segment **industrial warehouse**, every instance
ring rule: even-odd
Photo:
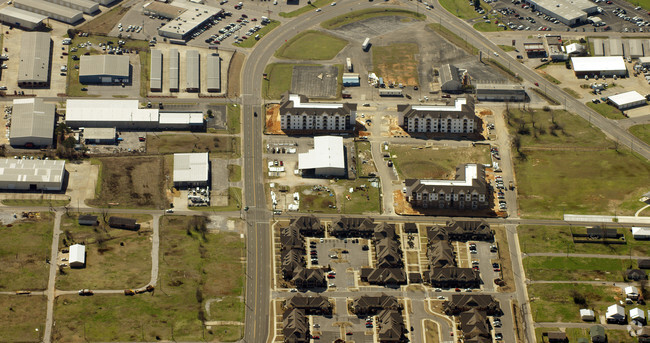
[[[345,148],[343,144],[343,138],[339,136],[320,136],[314,138],[314,148],[305,153],[299,154],[298,169],[302,170],[303,176],[309,175],[320,176],[336,176],[341,177],[346,176],[345,157]]]
[[[27,88],[34,87],[48,87],[50,80],[50,74],[52,50],[52,43],[49,33],[37,32],[27,32],[22,35],[20,54],[20,61],[17,80],[18,86]]]
[[[32,98],[30,99],[17,99],[13,100],[13,108],[9,140],[11,146],[18,147],[45,147],[53,145],[53,137],[55,118],[55,104],[44,103],[42,98]]]
[[[150,90],[153,92],[158,92],[162,91],[162,80],[163,56],[161,50],[155,49],[151,49],[150,86]]]
[[[179,11],[179,8],[185,9],[179,15],[158,29],[158,34],[161,36],[174,39],[187,40],[191,34],[207,22],[222,12],[222,9],[190,2],[176,1],[174,5],[158,4],[154,7],[148,6],[149,13],[155,13],[161,16],[167,17],[171,14]]]
[[[68,24],[74,24],[83,20],[83,15],[82,11],[41,0],[14,0],[14,6],[17,8],[40,14],[61,22]]]
[[[179,51],[176,49],[169,49],[169,88],[171,92],[179,92],[180,64],[180,60]]]
[[[221,59],[219,54],[213,53],[208,55],[207,60],[207,92],[221,92]]]
[[[39,160],[17,159],[0,159],[0,189],[9,190],[52,191],[58,191],[62,190],[65,174],[65,160]]]
[[[607,77],[618,76],[627,76],[627,69],[622,56],[608,56],[604,57],[574,57],[570,59],[576,76],[579,77],[586,77],[603,76]]]
[[[476,96],[479,101],[494,101],[517,102],[522,102],[527,100],[527,96],[523,85],[513,84],[491,83],[479,83],[475,85],[476,92]]]
[[[73,128],[87,127],[104,128],[113,128],[129,130],[136,130],[140,129],[149,130],[202,130],[204,126],[203,114],[199,112],[159,112],[159,109],[139,108],[139,100],[79,100],[69,99],[66,103],[66,124]]]
[[[87,56],[83,55],[80,60],[79,77],[79,82],[85,84],[129,84],[131,80],[131,67],[129,61],[129,57],[125,55],[93,55]]]
[[[19,27],[28,30],[34,30],[43,26],[44,21],[47,19],[47,16],[20,9],[18,8],[8,6],[0,9],[0,21],[5,24],[11,26]]]
[[[607,100],[617,108],[620,110],[623,110],[632,108],[646,105],[646,98],[637,92],[635,91],[628,91],[630,92],[621,93],[611,96],[609,96]]]
[[[199,92],[200,88],[200,53],[196,50],[190,50],[186,52],[186,88],[185,88],[187,92]]]
[[[597,12],[597,5],[587,0],[528,0],[527,2],[534,8],[547,15],[557,18],[557,20],[569,26],[579,25],[586,22],[588,16]]]
[[[173,182],[175,187],[181,189],[191,187],[204,187],[208,185],[209,175],[209,167],[208,152],[204,153],[180,153],[174,154]]]

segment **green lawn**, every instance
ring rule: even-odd
[[[355,180],[338,180],[336,184],[344,187],[345,191],[341,194],[339,194],[339,205],[342,213],[353,214],[375,213],[379,213],[381,207],[380,188],[372,186],[370,180],[360,179]],[[349,193],[349,188],[353,188],[353,192]],[[349,195],[349,201],[347,198]],[[377,183],[379,182],[377,178]]]
[[[650,0],[625,0],[628,2],[636,6],[641,6],[644,10],[649,11],[650,11]]]
[[[262,81],[262,94],[265,99],[280,99],[282,94],[290,90],[291,86],[293,67],[296,66],[321,66],[317,64],[299,64],[277,63],[273,63],[266,66],[264,73],[268,75],[267,79]]]
[[[422,20],[427,17],[423,14],[414,12],[407,10],[395,8],[368,8],[362,10],[354,11],[347,14],[324,21],[321,24],[322,27],[328,29],[335,29],[354,22],[365,20],[370,18],[388,16],[400,16],[412,18],[419,20]]]
[[[320,8],[330,4],[332,2],[329,0],[314,0],[310,2],[312,3],[307,5],[290,12],[280,12],[279,15],[284,18],[291,18],[302,14],[307,12],[311,10],[315,10],[316,8]]]
[[[294,191],[300,193],[300,203],[299,208],[300,212],[329,213],[337,213],[339,209],[334,208],[337,204],[337,200],[335,192],[330,188],[329,192],[322,190],[318,191],[313,189],[312,186],[300,186]]]
[[[204,329],[202,321],[220,317],[224,311],[229,313],[222,317],[237,321],[243,321],[243,307],[231,299],[242,296],[245,279],[242,258],[245,253],[245,245],[238,233],[211,232],[206,229],[203,217],[167,217],[161,220],[160,245],[161,250],[159,279],[155,292],[132,296],[116,295],[97,295],[89,297],[74,295],[57,297],[55,304],[55,317],[57,322],[53,335],[55,341],[79,342],[88,341],[189,341],[238,340],[243,332],[243,327],[214,327],[210,330]],[[210,313],[205,312],[205,303],[211,299]]]
[[[510,52],[515,50],[515,47],[511,45],[499,45],[499,49],[500,47],[503,51],[507,52]]]
[[[583,98],[583,96],[579,94],[579,93],[572,89],[567,87],[566,87],[562,89],[573,97],[577,99],[579,99]]]
[[[590,335],[588,329],[576,328],[563,328],[561,331],[560,328],[551,328],[546,327],[542,328],[535,328],[535,335],[537,339],[537,342],[544,343],[549,341],[544,339],[543,333],[554,332],[562,331],[566,333],[569,342],[576,342],[580,338],[586,338],[590,340]],[[627,342],[636,342],[636,340],[616,340],[612,341],[611,333],[618,332],[623,332],[625,331],[608,330],[607,335],[609,336],[610,342],[616,342],[620,343]]]
[[[489,32],[504,31],[507,29],[504,27],[500,27],[495,23],[493,22],[489,23],[483,22],[479,22],[473,25],[473,27],[478,31],[485,32]],[[514,50],[514,48],[511,50],[504,50],[505,52]],[[498,45],[503,49],[504,45]],[[510,46],[505,46],[508,47]]]
[[[239,134],[241,129],[240,119],[241,117],[241,107],[237,104],[229,103],[227,106],[227,127],[228,133],[235,134]]]
[[[543,77],[549,81],[554,84],[561,84],[561,81],[557,79],[551,75],[543,71],[539,73],[543,76]]]
[[[264,26],[255,34],[240,43],[233,43],[233,45],[246,48],[251,48],[255,46],[258,40],[259,39],[254,39],[255,35],[259,35],[261,39],[281,24],[279,21],[274,20],[270,20],[270,23]]]
[[[444,8],[452,14],[462,19],[468,19],[475,18],[481,16],[474,10],[474,6],[469,4],[467,0],[441,0],[440,3]],[[481,1],[481,6],[488,14],[491,7]]]
[[[536,256],[532,257],[526,257],[523,261],[527,278],[534,280],[545,280],[549,281],[562,280],[570,281],[573,280],[582,280],[591,281],[596,280],[620,282],[624,282],[624,271],[627,269],[633,269],[637,268],[636,260],[607,259],[599,258],[552,257],[545,257]]]
[[[432,23],[427,25],[428,29],[432,30],[447,40],[451,43],[463,49],[469,53],[474,55],[478,55],[479,51],[477,48],[470,44],[464,39],[457,35],[456,33],[437,23]]]
[[[600,315],[604,315],[607,306],[611,305],[616,301],[615,296],[620,296],[620,288],[605,286],[596,286],[588,284],[529,284],[528,289],[532,315],[535,322],[581,322],[579,312],[581,308],[591,308],[596,312],[596,316]],[[583,304],[580,298],[584,298],[585,302]]]
[[[521,250],[526,253],[567,253],[599,254],[616,255],[648,256],[650,253],[650,245],[645,241],[641,241],[635,240],[632,236],[630,228],[619,229],[619,233],[624,233],[626,244],[607,244],[609,245],[590,243],[573,243],[572,237],[572,233],[586,233],[586,229],[582,227],[556,226],[521,225],[517,227]]]
[[[413,178],[422,179],[451,179],[455,178],[455,170],[460,164],[469,163],[479,163],[484,164],[491,163],[489,147],[484,145],[478,145],[474,147],[450,148],[426,148],[422,146],[392,144],[389,147],[390,154],[401,179]]]
[[[42,335],[44,330],[46,311],[46,296],[27,295],[0,295],[0,321],[2,325],[0,332],[0,342],[39,342],[43,341]]]
[[[51,255],[51,247],[54,216],[48,212],[40,212],[37,218],[31,219],[18,220],[9,226],[3,226],[0,230],[0,263],[3,272],[0,272],[0,291],[33,290],[43,290],[47,288],[49,270],[50,266],[47,262]]]
[[[586,105],[602,115],[607,118],[616,120],[621,119],[625,119],[621,111],[614,107],[604,102],[596,104],[590,101],[586,103]]]
[[[650,144],[650,124],[638,124],[640,125],[636,125],[629,128],[630,133],[631,133],[640,139],[648,144]]]
[[[506,119],[513,136],[519,203],[522,215],[530,217],[559,218],[564,213],[587,214],[610,214],[631,215],[641,206],[637,199],[648,189],[646,180],[650,179],[650,163],[624,150],[616,150],[616,144],[606,139],[602,132],[590,126],[583,119],[563,111],[541,111],[523,112],[512,109]]]
[[[229,166],[228,164],[229,177],[229,181],[232,182],[236,182],[241,181],[242,174],[241,170],[241,166],[239,165],[230,164]]]
[[[275,53],[275,57],[284,59],[305,60],[329,60],[335,57],[348,43],[348,41],[323,32],[308,30],[300,33],[289,40],[280,47]]]

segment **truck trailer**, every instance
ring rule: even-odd
[[[363,43],[362,46],[363,51],[368,51],[371,44],[370,43],[370,38],[366,38]]]

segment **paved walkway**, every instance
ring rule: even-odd
[[[585,323],[575,323],[553,322],[537,322],[533,325],[536,327],[559,328],[581,328],[588,329],[595,325],[600,325],[604,327],[609,330],[627,330],[627,325],[607,324],[601,324],[593,322]]]

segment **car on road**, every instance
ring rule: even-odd
[[[299,291],[295,288],[293,288],[288,291],[292,292],[296,292]]]
[[[336,4],[336,2],[333,2],[329,5],[331,6],[335,6]]]
[[[317,8],[316,11],[316,12],[320,12],[323,10],[321,8]]]
[[[499,54],[497,52],[493,52],[493,54],[497,57],[499,57]]]

